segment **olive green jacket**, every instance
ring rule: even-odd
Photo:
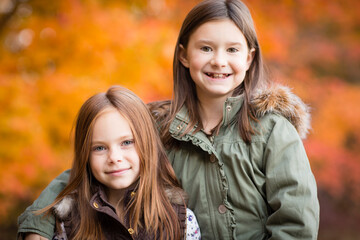
[[[238,131],[236,116],[243,102],[242,96],[230,98],[225,102],[223,118],[219,132],[216,136],[208,136],[201,131],[194,134],[192,132],[181,136],[188,123],[187,108],[182,108],[170,126],[170,132],[173,138],[178,141],[178,147],[169,150],[168,155],[177,176],[182,186],[189,196],[188,207],[194,211],[200,226],[203,239],[317,239],[319,220],[319,206],[316,185],[300,136],[304,138],[309,128],[309,116],[307,106],[286,88],[279,86],[259,91],[252,99],[259,122],[253,124],[257,133],[253,136],[250,144],[246,144],[241,138]],[[53,200],[63,187],[63,183],[51,183],[38,200],[19,217],[19,232],[33,231],[49,237],[53,230],[52,220],[41,220],[41,225],[39,218],[32,215],[29,210],[41,207],[45,198],[48,205]],[[59,176],[57,182],[62,178],[66,181],[66,173]],[[155,112],[155,118],[163,113]]]

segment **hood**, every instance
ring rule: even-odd
[[[287,119],[296,129],[299,135],[303,139],[305,139],[310,129],[310,108],[296,95],[290,90],[290,88],[279,84],[275,84],[267,87],[259,88],[253,95],[250,101],[253,107],[256,117],[260,118],[269,113],[273,113],[281,115]],[[148,103],[148,106],[156,121],[161,122],[165,119],[169,111],[171,100],[167,100],[165,101],[160,101]]]
[[[273,113],[281,115],[287,119],[296,129],[299,135],[303,139],[305,139],[310,129],[310,108],[297,96],[291,92],[290,88],[280,85],[273,85],[266,88],[260,89],[255,93],[251,100],[251,103],[255,111],[255,116],[258,118],[264,117],[263,116],[268,113]]]

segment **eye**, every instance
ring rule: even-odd
[[[227,51],[231,53],[235,53],[239,51],[237,48],[231,47],[232,48],[228,48]]]
[[[204,46],[200,48],[202,51],[206,52],[210,52],[213,50],[208,46]]]
[[[130,139],[132,140],[126,140],[122,142],[123,147],[124,146],[128,146],[133,144],[134,142],[134,140]]]
[[[92,150],[94,151],[98,151],[97,152],[106,150],[107,149],[103,146],[94,146]]]

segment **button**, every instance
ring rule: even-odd
[[[213,154],[211,154],[210,157],[210,162],[212,162],[212,163],[216,162],[216,156]]]
[[[94,201],[93,205],[95,208],[99,208],[98,204],[95,202]]]
[[[131,228],[129,228],[128,231],[131,236],[134,232],[135,231]]]
[[[229,104],[228,106],[226,106],[227,111],[229,111],[230,112],[232,108]]]
[[[227,210],[227,209],[222,203],[218,208],[219,213],[224,214]]]
[[[182,128],[181,124],[177,126],[177,130],[183,129]]]
[[[135,192],[131,192],[130,196],[131,194],[131,197],[134,197],[136,193]]]

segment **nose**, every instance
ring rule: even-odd
[[[109,153],[108,157],[109,163],[113,163],[120,162],[123,160],[123,154],[121,150],[122,149],[116,148],[111,148],[110,150],[109,148]]]
[[[225,54],[220,51],[216,51],[218,52],[215,52],[212,58],[210,63],[212,64],[210,65],[220,68],[226,67],[227,63],[227,62]]]

